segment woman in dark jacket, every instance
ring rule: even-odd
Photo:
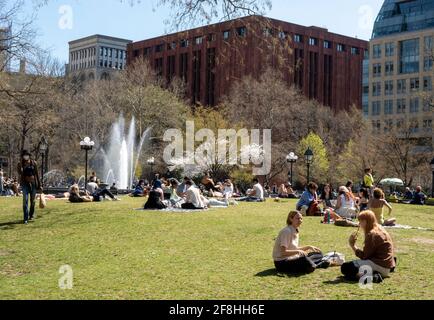
[[[42,186],[39,175],[36,161],[31,159],[31,155],[28,151],[24,150],[20,161],[17,166],[18,175],[20,179],[20,183],[22,187],[23,197],[23,203],[24,223],[27,224],[29,220],[33,220],[35,211],[35,203],[36,195],[37,191],[42,192]],[[29,206],[29,201],[30,203],[30,209]]]

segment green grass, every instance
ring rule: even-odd
[[[397,273],[371,290],[363,290],[356,284],[335,281],[340,274],[340,269],[317,270],[314,274],[300,277],[280,277],[274,273],[271,253],[276,235],[284,225],[288,211],[294,207],[294,202],[255,204],[244,204],[228,209],[218,209],[192,214],[180,214],[138,211],[132,210],[142,206],[143,199],[125,199],[119,203],[109,202],[74,205],[59,201],[49,202],[47,210],[38,210],[39,218],[28,226],[15,223],[21,219],[21,199],[0,198],[0,299],[432,299],[434,291],[434,231],[396,230],[390,231],[396,244],[399,261]],[[354,230],[321,224],[319,218],[305,218],[301,231],[301,245],[316,245],[326,252],[337,250],[345,254],[348,261],[355,258],[347,244],[348,236]],[[434,208],[395,205],[394,214],[402,224],[434,228]],[[66,264],[72,266],[74,273],[74,286],[72,290],[59,290],[59,267]]]

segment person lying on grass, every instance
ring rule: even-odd
[[[353,281],[358,281],[364,274],[363,270],[359,269],[363,266],[371,268],[372,272],[373,282],[376,283],[382,282],[383,278],[388,277],[392,271],[393,272],[396,266],[396,262],[394,256],[394,245],[391,237],[377,221],[375,214],[371,211],[363,211],[358,217],[360,228],[363,230],[365,237],[364,249],[359,249],[356,245],[358,237],[358,231],[350,236],[349,241],[350,246],[356,255],[360,260],[344,263],[341,268],[342,273],[346,279]]]
[[[91,196],[87,195],[82,196],[80,195],[80,191],[78,185],[73,185],[70,190],[69,200],[71,203],[75,203],[92,202],[93,200],[93,198]]]
[[[315,264],[313,260],[309,258],[309,254],[314,253],[321,254],[321,250],[312,246],[299,247],[299,235],[300,227],[303,221],[303,215],[298,211],[291,211],[288,216],[287,221],[287,227],[281,230],[275,242],[273,253],[274,264],[278,272],[292,274],[309,274],[313,272],[318,268],[326,268],[330,264],[326,263]]]

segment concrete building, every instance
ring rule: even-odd
[[[434,0],[386,0],[381,9],[375,24],[371,41],[369,59],[364,62],[363,114],[372,122],[374,130],[378,133],[387,133],[392,130],[409,130],[421,150],[430,150],[434,147],[433,124],[434,119],[432,82],[434,77],[433,64],[434,10]]]
[[[95,79],[101,79],[110,78],[113,72],[117,72],[126,68],[127,59],[126,58],[127,45],[132,41],[123,39],[100,35],[94,35],[69,42],[69,62],[67,66],[67,73],[73,76],[76,76],[83,81]]]
[[[169,81],[176,76],[184,80],[187,85],[187,95],[193,103],[212,106],[218,104],[223,96],[229,93],[233,83],[248,75],[259,78],[267,65],[282,71],[289,85],[295,84],[305,95],[337,110],[346,109],[351,105],[362,106],[362,66],[364,53],[368,48],[368,42],[330,32],[326,29],[312,26],[308,27],[259,16],[247,17],[128,44],[128,64],[137,59],[147,59],[159,74]]]
[[[11,38],[11,34],[12,30],[11,27],[3,27],[5,28],[0,28],[0,71],[6,72],[10,72],[11,70],[11,57],[9,51]]]

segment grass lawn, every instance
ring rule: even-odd
[[[0,198],[0,299],[266,299],[432,299],[434,295],[434,231],[396,230],[390,231],[396,245],[399,262],[397,273],[371,290],[361,290],[357,284],[336,281],[341,269],[317,270],[314,274],[300,277],[279,276],[274,272],[271,254],[275,238],[285,223],[288,211],[296,205],[294,201],[260,204],[243,204],[226,209],[214,209],[207,212],[185,214],[133,211],[143,205],[143,199],[124,199],[120,202],[107,202],[75,205],[60,201],[49,202],[47,209],[38,212],[38,219],[26,227],[21,224],[21,199]],[[318,245],[324,252],[339,251],[346,255],[347,261],[355,258],[347,244],[352,229],[320,224],[320,218],[305,218],[301,231],[301,245]],[[394,204],[394,213],[399,223],[434,229],[434,207],[416,207]],[[74,286],[72,290],[59,290],[59,267],[70,264],[74,273]]]

